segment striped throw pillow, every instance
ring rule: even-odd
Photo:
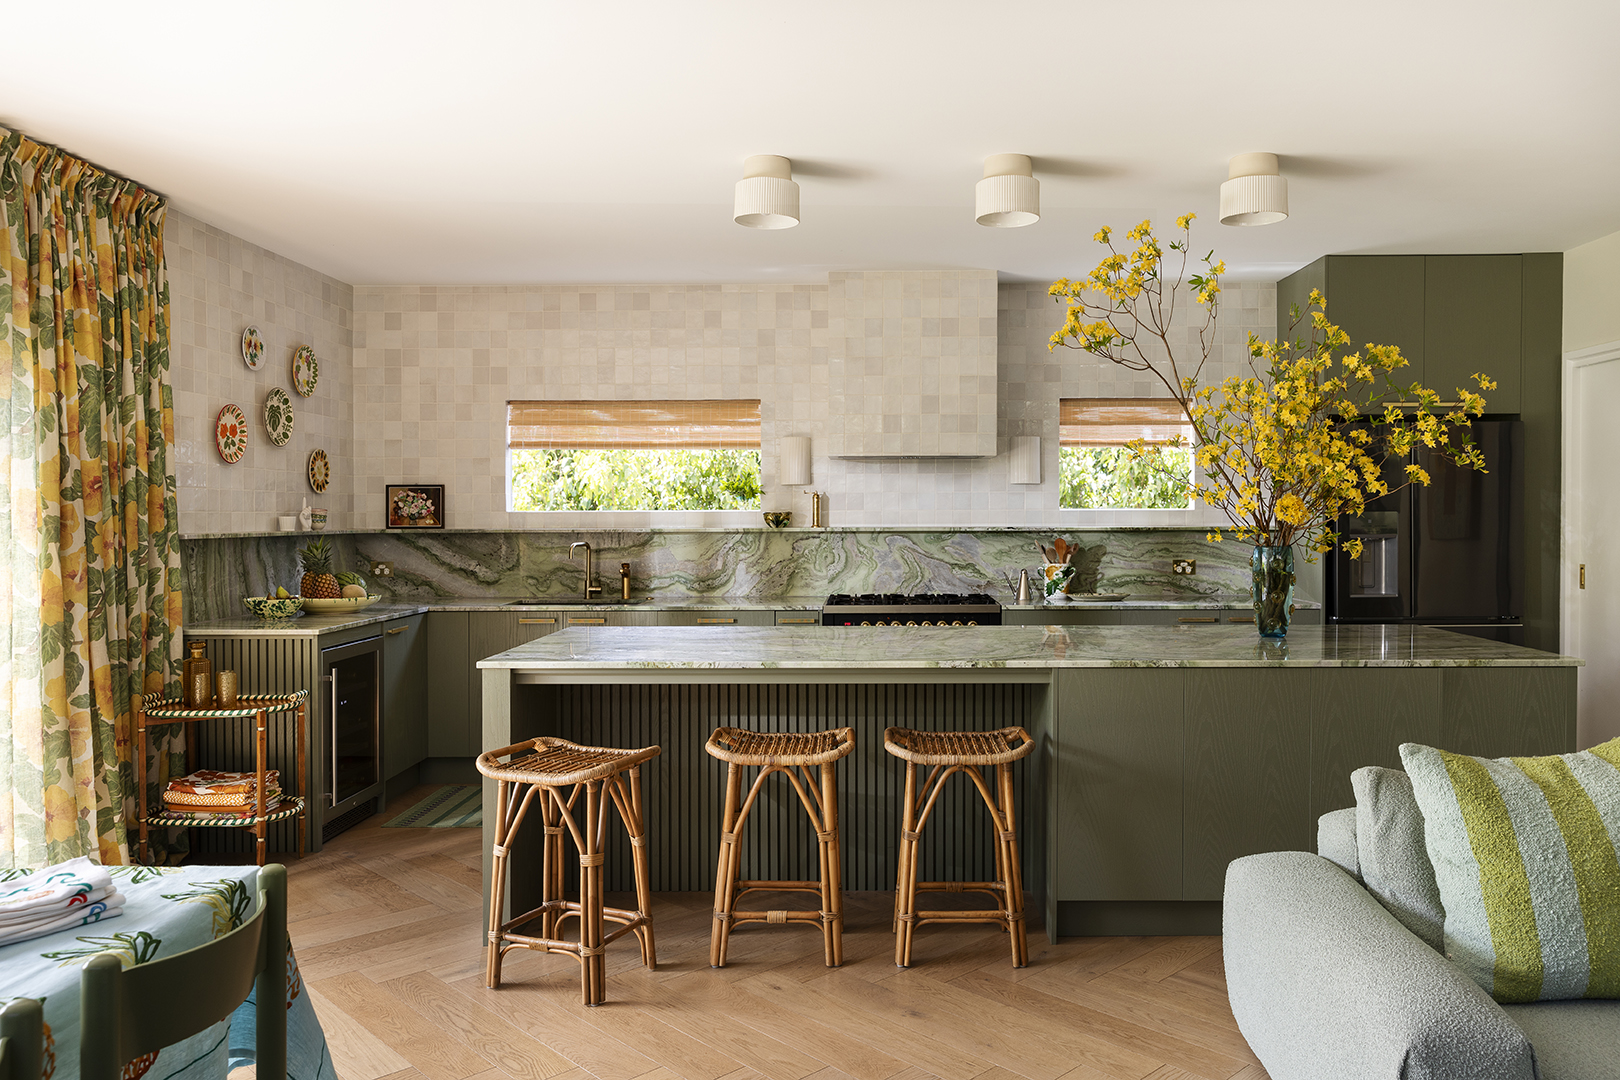
[[[1620,751],[1620,738],[1583,752],[1549,757],[1482,759],[1413,744],[1401,745],[1400,753],[1424,819],[1425,844],[1434,867],[1445,912],[1445,953],[1502,1004],[1578,998],[1620,998]]]

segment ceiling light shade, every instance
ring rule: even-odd
[[[1269,153],[1248,153],[1234,156],[1229,163],[1229,179],[1220,187],[1220,221],[1223,225],[1240,226],[1267,225],[1288,218],[1287,188],[1285,179],[1280,176],[1277,155]]]
[[[1012,437],[1009,464],[1009,484],[1041,484],[1040,440],[1039,436]]]
[[[1039,182],[1033,178],[1031,159],[1025,154],[996,154],[986,158],[983,178],[977,184],[975,190],[975,211],[977,223],[988,227],[1011,228],[1031,225],[1040,218]]]
[[[803,436],[785,436],[779,440],[780,466],[779,482],[785,486],[801,486],[811,483],[811,469],[810,438]]]
[[[744,164],[744,178],[735,185],[734,220],[744,227],[760,229],[784,229],[796,226],[800,220],[799,187],[791,178],[791,161],[787,158],[774,155],[757,155],[747,158]]]

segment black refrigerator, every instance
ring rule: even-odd
[[[1327,618],[1332,623],[1417,623],[1514,644],[1523,644],[1524,576],[1524,453],[1521,421],[1474,421],[1471,435],[1485,458],[1487,472],[1454,466],[1420,445],[1410,458],[1386,461],[1385,476],[1392,487],[1403,481],[1407,462],[1416,460],[1432,477],[1428,487],[1416,485],[1369,502],[1361,516],[1341,518],[1337,529],[1342,538],[1360,538],[1363,556],[1353,560],[1338,548],[1326,560]]]

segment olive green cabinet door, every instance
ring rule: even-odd
[[[1326,280],[1327,319],[1341,327],[1349,337],[1348,352],[1364,352],[1368,343],[1398,346],[1409,364],[1390,375],[1399,384],[1425,380],[1428,342],[1425,326],[1425,256],[1408,256],[1331,256],[1328,260]]]
[[[1483,392],[1490,413],[1516,413],[1520,411],[1522,342],[1523,258],[1518,255],[1425,256],[1425,385],[1436,391],[1442,401],[1456,401],[1458,388],[1478,390],[1471,376],[1475,372],[1483,372],[1498,384],[1495,391]]]
[[[383,646],[383,764],[385,777],[391,777],[423,760],[428,754],[428,687],[427,640],[423,630],[425,615],[418,615],[390,621],[384,625]]]
[[[1230,669],[1194,668],[1183,671],[1186,688],[1186,760],[1184,792],[1184,900],[1219,900],[1223,896],[1226,867],[1233,859],[1260,852],[1283,850],[1315,851],[1314,825],[1310,816],[1310,717],[1320,705],[1321,685],[1305,669]]]
[[[1051,785],[1054,889],[1057,901],[1174,901],[1182,898],[1183,703],[1185,670],[1140,668],[1060,670]]]
[[[462,747],[456,756],[474,757],[486,749],[482,746],[483,682],[482,671],[476,667],[478,661],[513,648],[530,637],[525,636],[530,630],[545,630],[547,623],[520,623],[519,619],[540,619],[556,616],[552,613],[506,612],[470,612],[468,626],[468,692],[467,711],[469,722]]]
[[[428,686],[427,751],[429,757],[462,757],[470,734],[481,722],[480,717],[468,713],[469,677],[472,669],[468,649],[468,612],[430,612],[425,623],[429,672]]]

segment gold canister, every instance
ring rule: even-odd
[[[206,708],[212,704],[214,693],[212,662],[205,655],[206,643],[194,641],[187,644],[190,654],[184,661],[182,686],[183,704],[189,708]]]
[[[217,673],[215,681],[216,695],[216,705],[221,708],[234,708],[237,704],[239,693],[239,682],[238,673],[233,670],[222,670]]]

